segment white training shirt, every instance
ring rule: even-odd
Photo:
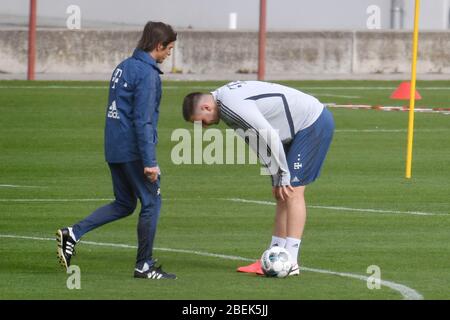
[[[290,185],[290,176],[283,145],[290,142],[298,131],[305,129],[314,123],[320,115],[325,106],[314,97],[292,88],[277,84],[258,81],[235,81],[221,87],[211,92],[220,110],[220,119],[233,129],[242,129],[235,132],[245,139],[242,132],[250,129],[257,132],[259,140],[265,140],[266,152],[261,152],[261,142],[259,142],[259,151],[257,143],[248,143],[259,156],[262,162],[267,166],[272,177],[274,186],[285,185]]]

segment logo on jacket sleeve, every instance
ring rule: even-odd
[[[119,82],[119,78],[121,77],[123,71],[121,70],[123,69],[117,68],[114,72],[111,80],[112,83],[112,87],[113,89],[117,88],[115,87],[118,82]]]
[[[107,116],[109,118],[116,119],[120,119],[116,104],[115,100],[114,100],[111,105],[110,107],[109,105]]]

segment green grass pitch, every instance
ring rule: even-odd
[[[54,235],[57,228],[75,223],[112,198],[112,190],[109,173],[103,157],[103,129],[108,87],[106,82],[48,82],[0,81],[0,299],[319,299],[402,299],[406,298],[450,299],[450,115],[416,113],[413,167],[413,179],[404,179],[408,113],[333,109],[336,125],[334,140],[320,178],[307,189],[308,218],[302,244],[301,265],[305,268],[298,278],[274,279],[237,273],[235,268],[249,261],[231,257],[257,259],[270,241],[274,212],[273,205],[255,202],[236,202],[229,199],[273,202],[269,178],[259,175],[259,165],[174,165],[169,157],[175,144],[170,138],[174,128],[193,128],[182,120],[180,104],[184,95],[195,90],[211,90],[226,82],[165,82],[159,127],[158,159],[162,170],[162,188],[163,204],[155,246],[155,255],[167,270],[178,274],[177,281],[149,281],[133,279],[138,209],[132,216],[105,226],[86,235],[83,240],[92,243],[79,243],[73,262],[81,268],[81,290],[70,290],[65,286],[68,276],[57,263]],[[285,82],[316,96],[324,103],[390,105],[406,104],[388,98],[399,82],[339,81]],[[422,82],[417,86],[423,98],[415,105],[431,107],[450,107],[450,81]],[[367,268],[372,265],[380,266],[382,280],[399,285],[369,290],[366,281],[352,276],[370,277]],[[97,243],[122,244],[132,247],[101,246]]]

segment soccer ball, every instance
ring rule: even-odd
[[[282,247],[274,246],[264,252],[262,256],[260,261],[261,263],[262,269],[265,275],[269,277],[274,277],[283,278],[288,275],[291,268],[291,257],[288,251]]]

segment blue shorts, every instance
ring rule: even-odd
[[[334,120],[331,112],[324,108],[320,116],[312,125],[305,129],[297,132],[293,140],[289,144],[284,146],[287,162],[291,177],[291,185],[294,187],[308,185],[318,178],[327,153],[332,140],[334,129]]]

